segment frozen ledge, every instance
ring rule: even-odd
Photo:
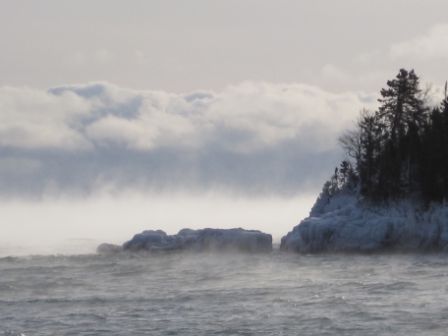
[[[167,252],[172,251],[194,251],[198,252],[211,251],[236,251],[252,253],[260,253],[272,251],[272,236],[263,232],[254,230],[245,230],[240,228],[230,229],[213,229],[207,228],[198,230],[184,229],[173,235],[167,235],[164,231],[158,230],[157,231],[149,230],[143,232],[135,235],[132,239],[121,246],[110,244],[102,244],[97,248],[97,252],[101,254],[107,254],[125,251]]]
[[[384,207],[363,205],[354,195],[340,194],[326,200],[318,199],[309,217],[305,219],[281,240],[281,250],[303,253],[338,252],[371,252],[394,251],[448,251],[448,207],[440,204],[431,206],[425,209],[410,201],[404,200]]]

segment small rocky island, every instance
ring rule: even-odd
[[[228,229],[216,229],[207,228],[198,230],[184,229],[173,235],[167,235],[163,230],[148,230],[135,235],[132,239],[126,242],[122,245],[102,244],[97,248],[97,252],[101,254],[111,254],[121,252],[166,252],[183,251],[202,252],[225,251],[232,251],[252,253],[264,253],[272,251],[272,236],[257,230],[245,230],[240,228]]]

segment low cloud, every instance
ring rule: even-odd
[[[122,88],[106,83],[95,83],[57,87],[46,91],[27,88],[0,87],[0,191],[6,195],[42,195],[48,193],[90,193],[102,189],[119,190],[137,188],[144,190],[201,190],[220,189],[232,192],[258,194],[292,194],[318,187],[340,155],[335,141],[340,132],[352,124],[361,108],[375,106],[375,96],[351,92],[336,94],[305,84],[275,84],[259,82],[245,82],[228,88],[220,92],[194,92],[186,94],[176,94],[159,91],[139,91]]]

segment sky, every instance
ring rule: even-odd
[[[380,0],[374,1],[344,0],[337,1],[309,0],[153,0],[149,1],[73,0],[0,0],[0,209],[5,217],[6,233],[0,241],[0,246],[31,245],[22,239],[25,231],[35,238],[33,244],[47,247],[52,242],[107,239],[118,242],[143,229],[163,229],[171,233],[183,227],[236,227],[259,228],[274,235],[277,240],[306,216],[322,185],[343,156],[337,144],[337,137],[354,124],[361,108],[375,109],[379,90],[403,67],[415,69],[423,84],[437,97],[447,77],[448,51],[448,3],[444,0]]]

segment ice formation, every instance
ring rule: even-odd
[[[435,204],[425,207],[416,202],[409,200],[402,200],[389,205],[375,206],[364,202],[353,192],[341,192],[329,197],[322,193],[311,210],[310,215],[285,236],[281,239],[281,250],[305,253],[330,252],[372,252],[379,251],[448,250],[448,206],[441,204]]]
[[[227,250],[231,251],[256,252],[270,252],[272,249],[272,236],[262,232],[254,230],[245,230],[240,228],[232,229],[213,229],[208,228],[199,230],[183,229],[174,235],[167,235],[164,231],[158,230],[157,231],[149,230],[143,232],[135,235],[132,239],[120,246],[109,244],[103,244],[98,247],[97,251],[102,254],[113,253],[120,251],[141,251],[156,252],[179,251],[185,250],[202,252],[203,251],[220,251]]]

